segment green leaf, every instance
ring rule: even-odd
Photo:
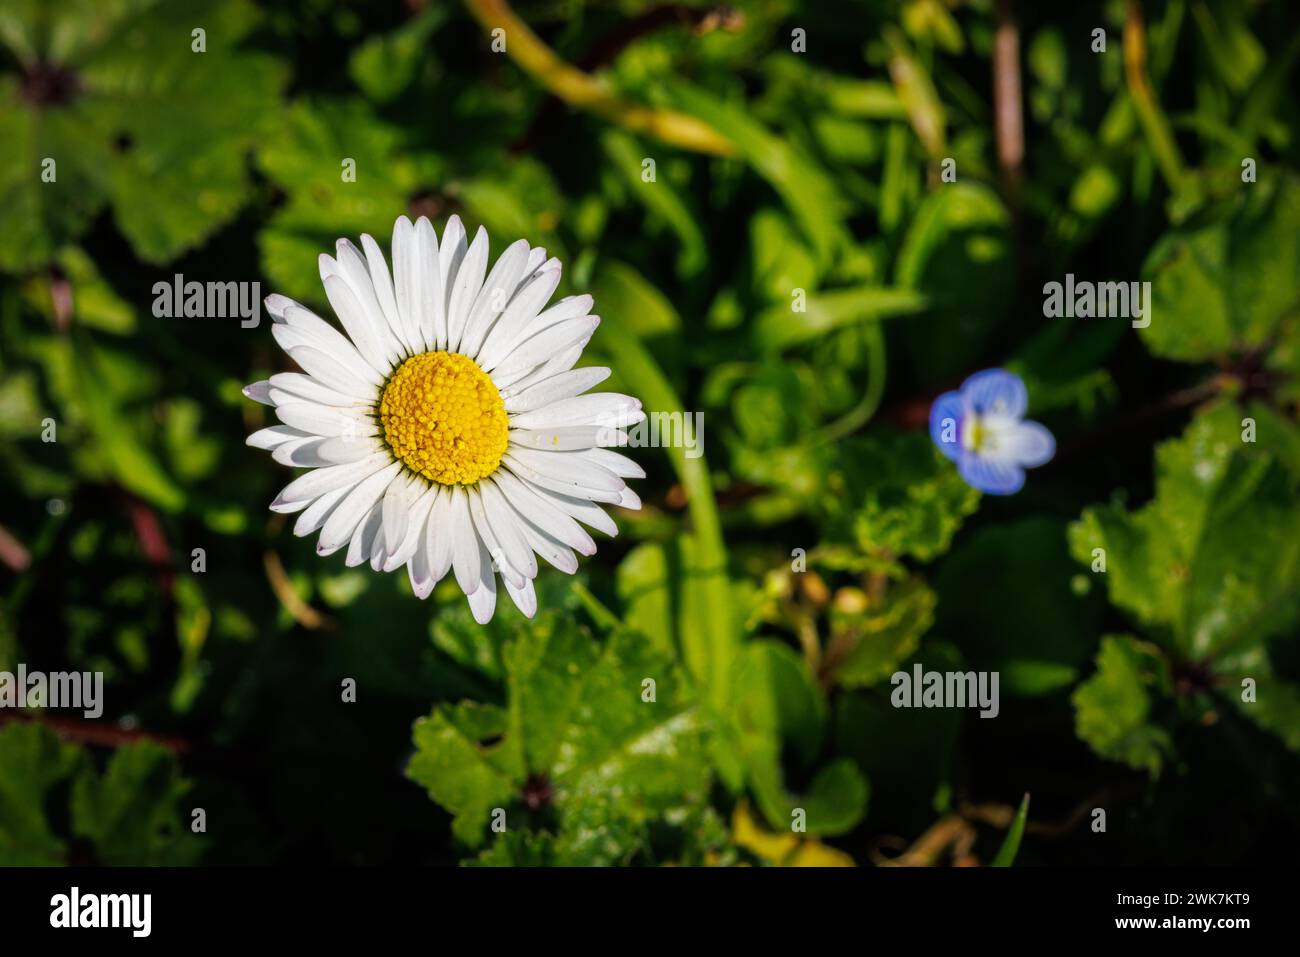
[[[1164,680],[1159,661],[1137,641],[1129,636],[1109,636],[1104,638],[1096,660],[1097,672],[1077,687],[1072,696],[1075,712],[1076,733],[1100,756],[1158,776],[1165,755],[1172,749],[1172,741],[1165,730],[1148,722],[1151,706],[1148,689],[1152,684]]]
[[[456,837],[471,848],[481,846],[493,807],[505,808],[510,822],[526,819],[529,813],[521,804],[525,787],[550,792],[555,824],[552,852],[559,863],[623,863],[646,850],[649,828],[702,799],[711,779],[698,712],[673,661],[633,632],[615,631],[603,647],[565,617],[552,612],[521,626],[504,650],[507,706],[503,709],[475,705],[439,706],[414,726],[415,753],[406,774],[453,814]]]
[[[1259,346],[1273,334],[1281,320],[1300,306],[1300,291],[1293,279],[1300,271],[1300,182],[1289,176],[1269,178],[1242,188],[1228,207],[1209,221],[1172,232],[1156,243],[1143,265],[1142,278],[1152,282],[1150,324],[1139,331],[1151,352],[1159,357],[1184,361],[1203,361]]]
[[[448,9],[434,4],[393,32],[370,37],[354,48],[348,62],[348,73],[366,95],[377,102],[386,102],[393,99],[408,87],[422,67],[426,68],[430,65],[429,38],[446,21]]]
[[[895,266],[895,280],[900,286],[925,294],[931,307],[924,317],[905,327],[918,372],[929,378],[943,380],[962,374],[981,353],[1000,321],[1007,316],[1007,305],[1014,297],[1016,269],[1010,246],[1008,213],[996,194],[986,186],[959,182],[945,186],[928,195],[917,210],[906,233]]]
[[[245,154],[267,128],[287,72],[280,63],[265,55],[234,50],[256,21],[257,10],[240,0],[202,0],[182,5],[146,0],[130,4],[64,3],[51,12],[13,18],[0,40],[29,62],[37,58],[64,71],[69,78],[66,100],[38,101],[22,95],[20,78],[0,75],[0,139],[26,159],[0,169],[0,199],[16,227],[0,233],[0,269],[21,270],[47,263],[60,247],[78,238],[104,203],[111,203],[116,223],[139,257],[161,264],[196,246],[233,217],[250,193]],[[209,33],[207,53],[191,51],[191,30],[200,23]],[[48,168],[54,172],[53,182],[41,177]]]
[[[702,230],[682,191],[666,176],[657,175],[653,181],[647,182],[643,179],[642,161],[651,156],[651,151],[630,135],[611,127],[602,134],[601,143],[616,173],[620,174],[629,194],[644,206],[654,220],[660,221],[670,228],[680,243],[676,264],[678,275],[690,276],[700,271],[707,263],[707,246]]]
[[[838,459],[827,475],[821,508],[823,528],[829,540],[842,540],[847,532],[867,555],[910,556],[926,562],[945,551],[965,518],[976,510],[981,494],[966,484],[948,462],[939,454],[926,434],[884,432],[877,437],[848,440],[837,445]]]
[[[75,773],[84,757],[76,746],[64,743],[48,730],[35,723],[13,722],[0,726],[0,866],[36,866],[64,864],[65,842],[52,828],[46,814],[46,803],[52,790]]]
[[[849,243],[850,235],[843,221],[845,204],[835,183],[815,161],[785,139],[771,132],[738,105],[726,102],[698,89],[679,83],[672,86],[672,98],[677,106],[707,123],[732,142],[741,156],[771,184],[789,208],[816,252],[820,263],[828,264],[840,249]]]
[[[787,290],[787,299],[762,311],[755,321],[753,336],[756,345],[763,351],[776,352],[820,338],[831,332],[853,324],[875,321],[920,313],[927,308],[928,299],[925,294],[913,289],[870,285],[822,292],[811,290],[807,292],[804,311],[795,311],[795,302]]]
[[[282,113],[280,134],[264,142],[256,154],[259,168],[288,194],[287,202],[257,236],[263,268],[279,293],[317,304],[325,300],[319,277],[318,256],[332,249],[337,238],[369,233],[386,248],[396,215],[407,210],[409,199],[437,183],[442,165],[427,153],[410,154],[403,132],[376,117],[368,106],[359,100],[308,102],[299,101]],[[355,163],[355,181],[344,180],[346,161]]]
[[[1026,823],[1030,800],[1029,794],[1026,793],[1008,831],[1007,835],[990,865],[994,867],[1009,867],[1013,864],[1019,850]]]
[[[789,830],[801,809],[809,835],[834,835],[849,832],[864,815],[869,787],[854,763],[842,758],[817,768],[827,729],[828,710],[825,698],[804,661],[791,648],[773,641],[760,641],[745,645],[737,661],[733,687],[736,701],[728,717],[757,804],[770,825],[777,830]],[[798,779],[809,781],[807,787],[790,787],[785,778],[787,766]]]
[[[1106,584],[1112,600],[1182,655],[1197,660],[1214,657],[1247,644],[1256,644],[1294,624],[1300,605],[1300,501],[1297,497],[1298,476],[1280,465],[1271,449],[1286,444],[1268,433],[1254,442],[1243,441],[1242,411],[1226,401],[1197,416],[1181,438],[1160,444],[1156,453],[1156,498],[1135,512],[1116,504],[1089,508],[1068,532],[1073,556],[1090,567],[1104,554],[1106,572],[1098,575]],[[1261,410],[1257,417],[1281,429],[1294,429],[1277,418],[1266,418]]]
[[[693,676],[709,688],[711,705],[725,709],[728,701],[727,681],[738,640],[738,629],[732,616],[727,554],[716,506],[707,461],[703,455],[687,456],[685,448],[675,444],[665,449],[686,495],[692,521],[694,595],[699,595],[698,617],[691,617],[689,630],[680,636],[684,651],[683,660]],[[622,313],[607,321],[601,331],[601,342],[630,393],[642,400],[647,414],[685,412],[686,408],[646,345],[630,330]],[[639,297],[639,302],[650,302],[644,297]]]
[[[190,789],[190,783],[181,777],[174,755],[159,745],[145,741],[117,748],[102,776],[83,774],[75,780],[70,804],[75,833],[94,842],[98,860],[105,865],[175,866],[196,863],[204,844],[190,829],[190,808],[180,802]]]
[[[88,338],[81,336],[73,348],[72,359],[76,372],[76,382],[84,397],[79,406],[87,417],[95,443],[95,448],[105,468],[127,489],[168,511],[179,511],[186,499],[185,492],[163,469],[152,454],[148,446],[137,437],[132,427],[116,404],[108,378],[103,374],[100,352],[94,348]]]

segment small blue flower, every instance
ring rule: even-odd
[[[935,400],[930,413],[930,429],[933,440],[944,455],[957,463],[960,475],[968,484],[986,493],[1008,495],[1020,491],[1025,481],[1025,469],[1040,466],[1051,460],[1055,451],[1055,442],[1051,433],[1040,423],[1023,420],[1028,401],[1027,390],[1021,378],[996,367],[971,375],[957,391],[944,393]]]

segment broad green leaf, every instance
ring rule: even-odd
[[[52,789],[71,776],[80,767],[83,755],[77,747],[61,742],[55,735],[36,723],[13,722],[0,726],[0,866],[36,866],[63,864],[66,844],[54,831],[46,814],[46,803]]]
[[[1117,504],[1089,508],[1069,532],[1072,555],[1090,568],[1104,556],[1106,573],[1092,573],[1106,583],[1111,600],[1183,655],[1200,661],[1250,643],[1254,645],[1292,625],[1300,608],[1300,500],[1297,496],[1297,475],[1280,465],[1272,450],[1294,441],[1266,433],[1254,442],[1243,441],[1242,410],[1225,401],[1196,417],[1182,437],[1159,445],[1156,455],[1156,494],[1153,501],[1133,512]],[[1281,430],[1295,428],[1260,412],[1260,419]]]
[[[826,476],[821,513],[827,539],[842,540],[849,535],[867,554],[898,557],[911,556],[927,562],[948,549],[954,534],[979,503],[980,493],[966,484],[948,462],[934,448],[927,434],[884,432],[873,438],[854,439],[838,443],[836,461]]]
[[[502,807],[513,822],[526,819],[527,794],[545,795],[539,803],[552,806],[556,825],[553,851],[559,863],[623,863],[645,845],[647,827],[702,799],[711,777],[704,747],[703,727],[686,685],[671,660],[634,632],[615,631],[603,647],[561,615],[550,613],[520,627],[503,652],[507,707],[486,710],[469,702],[453,708],[442,704],[415,725],[416,751],[406,773],[454,815],[453,828],[459,840],[471,847],[481,846],[493,808]]]
[[[1164,729],[1150,723],[1151,702],[1148,688],[1164,680],[1159,661],[1133,638],[1126,636],[1109,636],[1104,638],[1097,659],[1097,672],[1077,687],[1072,696],[1075,712],[1076,734],[1101,756],[1158,775],[1165,757],[1172,748],[1172,741]]]
[[[84,773],[75,780],[71,800],[72,823],[77,834],[94,842],[98,861],[107,865],[181,865],[197,863],[204,842],[191,831],[191,808],[181,802],[192,785],[181,776],[175,757],[162,746],[146,741],[117,748],[102,775]]]
[[[141,259],[160,264],[197,245],[232,218],[250,193],[245,154],[266,130],[287,72],[277,60],[260,53],[239,52],[236,47],[256,22],[256,9],[241,0],[200,0],[184,5],[151,0],[126,5],[79,1],[8,20],[0,38],[25,64],[22,76],[0,75],[0,139],[28,160],[0,169],[0,201],[16,226],[0,234],[0,269],[19,270],[46,264],[62,246],[77,239],[104,204],[111,203],[117,225]],[[37,58],[61,79],[35,94],[32,78]],[[190,32],[200,23],[209,34],[207,52],[193,52]]]
[[[96,450],[104,465],[124,487],[166,510],[175,511],[182,507],[186,498],[185,492],[161,467],[146,444],[140,440],[114,400],[114,392],[104,374],[99,353],[86,337],[78,337],[79,341],[72,351],[78,386],[85,393],[81,407],[89,422]]]
[[[370,37],[354,48],[348,62],[348,73],[367,96],[378,102],[386,102],[400,95],[411,83],[421,68],[428,69],[431,59],[427,41],[446,19],[449,8],[432,5],[393,32]]]
[[[262,171],[288,193],[288,200],[258,236],[262,265],[277,292],[298,299],[319,303],[326,301],[319,277],[318,256],[332,252],[336,239],[369,233],[387,250],[396,216],[407,212],[409,200],[437,183],[441,168],[436,159],[425,153],[409,154],[403,132],[376,117],[367,105],[357,100],[310,103],[299,101],[283,113],[280,135],[263,143],[255,158]]]
[[[1207,222],[1176,230],[1156,243],[1143,265],[1142,279],[1152,282],[1150,324],[1139,331],[1151,352],[1162,358],[1186,361],[1203,361],[1260,346],[1276,331],[1280,322],[1300,305],[1300,288],[1294,280],[1300,269],[1300,181],[1288,176],[1271,178],[1243,187],[1226,209]]]

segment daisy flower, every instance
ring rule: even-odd
[[[281,464],[309,469],[286,486],[269,507],[279,513],[298,513],[295,535],[319,533],[317,551],[324,556],[346,548],[346,563],[390,572],[405,565],[415,594],[424,599],[450,570],[478,622],[489,622],[496,607],[497,575],[514,603],[529,618],[536,613],[537,556],[570,575],[597,547],[583,524],[612,536],[618,529],[601,504],[637,509],[641,502],[624,480],[645,477],[639,465],[605,446],[627,444],[625,428],[645,419],[638,400],[618,393],[586,392],[611,374],[608,368],[574,368],[599,323],[590,294],[569,297],[547,306],[560,280],[561,263],[522,239],[506,248],[489,270],[489,235],[481,226],[471,243],[458,216],[450,217],[440,241],[428,219],[397,219],[392,236],[392,275],[376,241],[363,234],[360,250],[347,239],[338,240],[335,257],[320,255],[323,288],[343,330],[280,294],[266,298],[274,338],[303,371],[276,374],[243,390],[248,397],[273,407],[280,423],[251,434],[247,444],[270,451]]]
[[[1040,423],[1023,420],[1028,404],[1027,390],[1021,378],[997,368],[978,372],[966,379],[959,390],[942,394],[935,400],[930,413],[930,427],[933,440],[943,454],[955,462],[964,481],[983,492],[1001,495],[1013,494],[1023,487],[1026,469],[1043,465],[1054,456],[1055,444],[1052,434]]]

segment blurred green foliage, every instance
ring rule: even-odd
[[[0,11],[0,335],[0,667],[105,672],[103,718],[0,714],[0,863],[864,864],[897,856],[942,817],[968,837],[924,862],[1241,863],[1267,859],[1300,835],[1300,651],[1299,192],[1294,84],[1300,26],[1291,3],[1207,0],[1046,4],[929,0],[695,2],[519,0],[513,11],[606,97],[676,119],[668,137],[548,92],[517,32],[500,54],[469,10],[443,1],[13,0]],[[151,315],[155,281],[248,280],[327,312],[315,258],[341,236],[386,236],[402,213],[487,225],[496,251],[520,236],[564,259],[564,294],[592,291],[604,323],[587,356],[654,411],[703,411],[706,458],[642,450],[644,505],[573,579],[543,571],[535,622],[507,609],[477,627],[450,581],[421,604],[404,580],[321,558],[265,507],[289,475],[242,442],[267,419],[240,386],[286,367],[266,328]],[[1058,457],[1012,499],[990,501],[965,485],[924,433],[930,400],[971,372],[1000,364],[1026,379],[1032,412],[1058,435]],[[918,662],[928,669],[998,671],[1003,699],[996,721],[967,712],[891,708],[889,676]],[[1081,279],[1152,282],[1153,323],[1043,318],[1041,288],[1069,271]],[[1015,67],[1023,94],[1023,164],[998,123],[992,77]],[[1046,827],[1107,807],[1110,834]],[[1017,30],[1021,62],[996,59],[997,30]],[[696,122],[712,132],[706,150],[679,139]],[[1146,60],[1126,67],[1123,48],[1141,35]],[[205,809],[207,834],[190,833],[193,809]],[[499,4],[469,1],[488,23]]]

